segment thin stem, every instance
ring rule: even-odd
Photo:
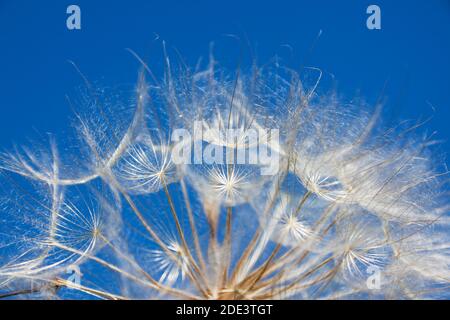
[[[63,286],[72,289],[80,291],[89,294],[98,298],[106,299],[111,300],[129,300],[129,299],[123,296],[118,295],[106,292],[105,291],[91,288],[65,280],[66,279],[64,279],[59,278],[54,281],[55,285],[59,286]]]

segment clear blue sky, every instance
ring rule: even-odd
[[[373,102],[389,78],[387,94],[389,111],[397,119],[409,119],[433,114],[429,103],[435,107],[434,118],[429,125],[443,139],[449,139],[450,133],[450,2],[442,0],[418,1],[323,1],[281,1],[233,1],[194,0],[190,1],[91,1],[40,1],[0,0],[0,147],[7,148],[11,142],[22,143],[26,137],[35,137],[35,131],[62,134],[72,113],[64,96],[83,83],[67,60],[73,60],[88,78],[105,85],[132,84],[136,78],[138,64],[124,48],[131,48],[149,60],[160,56],[160,45],[154,41],[155,33],[171,47],[176,47],[190,64],[195,63],[200,56],[207,56],[209,43],[214,40],[218,45],[217,54],[225,65],[234,66],[238,55],[233,45],[219,45],[232,43],[224,34],[246,35],[254,47],[261,62],[277,54],[290,57],[285,43],[293,48],[292,64],[306,62],[335,75],[341,91],[349,97],[358,92]],[[66,28],[66,7],[71,4],[79,4],[82,14],[82,30],[70,31]],[[382,30],[369,31],[366,27],[366,7],[371,4],[380,5],[382,17]],[[311,55],[307,55],[320,29],[323,32]],[[443,145],[444,151],[448,150],[449,142]]]

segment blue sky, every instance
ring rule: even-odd
[[[349,97],[358,93],[374,103],[388,79],[386,94],[388,110],[393,119],[412,119],[435,114],[428,127],[438,131],[438,138],[449,140],[450,132],[448,121],[450,117],[450,2],[442,0],[420,1],[288,1],[284,0],[270,1],[138,1],[134,0],[122,1],[18,1],[0,0],[0,109],[0,147],[8,148],[11,142],[20,143],[26,138],[49,132],[62,135],[69,125],[68,119],[73,114],[65,97],[83,82],[68,61],[73,60],[87,77],[104,85],[132,85],[136,78],[138,63],[124,48],[132,48],[148,61],[161,57],[160,42],[154,40],[156,34],[172,48],[176,48],[191,65],[199,58],[207,56],[209,43],[213,41],[217,43],[216,52],[223,64],[232,68],[238,59],[238,45],[224,34],[234,34],[248,38],[255,50],[259,61],[266,61],[275,55],[281,55],[293,66],[303,63],[318,67],[336,77],[340,91]],[[80,5],[82,30],[69,31],[66,27],[66,7],[71,4]],[[382,30],[368,30],[366,26],[366,9],[372,3],[381,7]],[[316,43],[316,37],[320,29],[323,33]],[[448,151],[449,142],[441,147]],[[292,55],[286,44],[293,48]]]

